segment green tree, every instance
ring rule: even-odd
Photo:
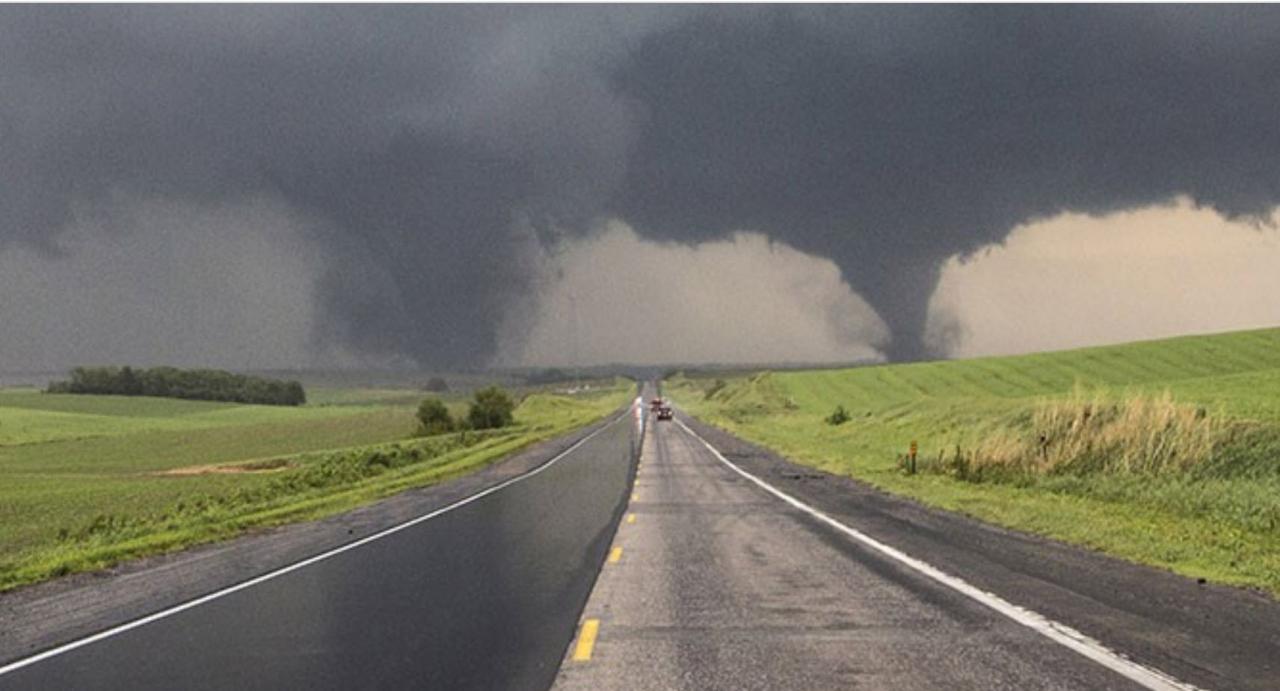
[[[424,435],[434,435],[453,431],[457,427],[445,404],[439,398],[429,397],[421,402],[418,408],[417,415],[420,427],[420,433]]]
[[[118,386],[121,394],[134,396],[142,394],[142,383],[134,371],[130,366],[125,366],[120,369]]]
[[[468,420],[472,429],[487,429],[504,427],[512,424],[513,420],[514,403],[509,395],[503,390],[496,386],[491,386],[476,392],[468,413]]]
[[[305,390],[300,382],[295,380],[290,380],[287,384],[287,389],[286,404],[291,405],[300,405],[305,404],[306,400]]]
[[[423,388],[427,391],[436,392],[445,392],[449,390],[449,387],[446,380],[440,376],[434,376],[429,378]]]
[[[69,381],[51,382],[47,390],[52,393],[136,395],[280,405],[303,405],[306,399],[305,391],[299,382],[278,380],[235,374],[220,370],[181,370],[170,367],[160,367],[149,369],[136,369],[126,367],[77,367],[73,369]]]

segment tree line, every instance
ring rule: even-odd
[[[421,402],[417,414],[419,422],[419,435],[433,435],[470,429],[477,430],[502,428],[513,424],[515,403],[505,391],[495,385],[475,392],[466,416],[456,418],[451,415],[445,403],[438,398],[428,397]]]
[[[306,402],[305,390],[298,381],[273,379],[236,374],[222,370],[202,369],[185,370],[171,367],[158,367],[150,369],[108,366],[104,367],[77,367],[71,370],[69,380],[50,382],[47,393],[106,394],[133,396],[150,396],[198,400],[221,401],[256,404],[297,406]]]

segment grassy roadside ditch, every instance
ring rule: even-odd
[[[694,415],[808,465],[861,479],[881,489],[1001,525],[1058,539],[1198,578],[1280,594],[1280,329],[1187,338],[1028,356],[814,371],[766,373],[730,379],[676,377],[667,382],[667,392]],[[907,473],[904,459],[913,440],[920,445],[916,474]]]
[[[528,395],[516,409],[516,425],[496,430],[472,431],[206,465],[89,475],[91,460],[82,468],[61,469],[57,477],[15,476],[24,486],[11,485],[10,494],[27,489],[31,500],[11,505],[23,511],[24,525],[0,530],[0,591],[67,574],[105,568],[128,559],[157,554],[233,537],[249,530],[337,514],[411,488],[428,486],[467,474],[531,444],[554,437],[599,420],[628,402],[635,393],[630,383],[620,381],[612,388],[571,396],[542,393]],[[99,509],[90,515],[61,509],[88,501]]]

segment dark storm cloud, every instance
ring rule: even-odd
[[[513,300],[530,289],[520,254],[528,239],[583,231],[602,216],[618,216],[646,235],[695,241],[742,229],[765,232],[803,251],[831,257],[890,324],[897,357],[920,355],[925,308],[944,258],[1002,237],[1017,222],[1067,209],[1100,212],[1185,194],[1231,213],[1254,213],[1279,201],[1280,13],[1269,7],[891,7],[754,8],[432,7],[6,7],[0,8],[0,239],[55,251],[73,210],[119,194],[214,203],[273,196],[307,219],[329,267],[321,285],[327,337],[364,352],[407,355],[427,364],[479,364],[495,351],[496,326]]]
[[[1160,200],[1180,191],[1234,214],[1260,211],[1280,199],[1280,119],[1280,44],[1275,43],[1280,15],[1273,8],[936,7],[932,8],[828,8],[801,13],[779,12],[751,21],[708,16],[649,39],[622,73],[620,88],[648,105],[648,117],[617,209],[639,228],[685,238],[691,229],[714,233],[737,227],[760,228],[787,238],[796,248],[836,258],[854,287],[871,300],[894,330],[894,355],[908,357],[920,354],[919,335],[940,258],[998,239],[1021,220],[1069,209],[1097,212]]]

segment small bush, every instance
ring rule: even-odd
[[[838,405],[831,415],[825,418],[825,422],[830,425],[837,426],[846,423],[852,418],[847,411],[842,405]]]
[[[449,387],[446,380],[440,376],[433,376],[424,384],[423,389],[427,391],[440,393],[449,391]]]
[[[500,428],[511,425],[513,421],[514,402],[506,392],[497,386],[492,386],[476,392],[468,413],[467,420],[471,428],[476,430]]]
[[[419,433],[424,436],[451,432],[455,430],[456,424],[444,403],[438,398],[430,397],[423,400],[418,407],[417,416],[419,423]]]

